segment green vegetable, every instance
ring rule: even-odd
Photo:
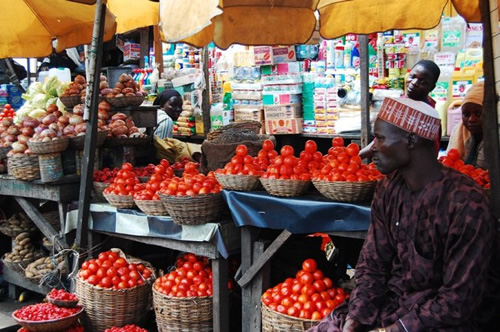
[[[48,96],[42,93],[39,93],[34,95],[31,101],[31,104],[36,108],[44,108],[46,107],[46,103],[50,96]]]
[[[34,110],[29,113],[29,116],[34,119],[38,119],[46,115],[47,114],[45,110],[39,108]]]
[[[57,107],[58,105],[59,112],[60,110],[63,114],[66,113],[66,107],[61,101],[58,97],[56,103]]]
[[[43,89],[46,94],[52,96],[52,97],[56,97],[58,95],[57,92],[57,88],[62,84],[58,79],[56,76],[51,76],[43,85]]]
[[[28,101],[31,101],[33,97],[37,94],[44,93],[42,83],[38,82],[33,82],[28,88],[27,92],[23,94],[22,93],[22,98]]]
[[[57,96],[60,97],[69,86],[70,82],[65,82],[67,83],[63,83],[56,89],[57,91]]]
[[[59,97],[51,97],[53,98],[49,98],[46,103],[45,109],[47,109],[51,104],[55,104],[56,105],[58,98]]]

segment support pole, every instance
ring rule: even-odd
[[[208,47],[206,46],[202,48],[201,53],[202,69],[204,78],[206,83],[206,87],[202,92],[202,111],[203,119],[204,131],[205,137],[209,132],[211,127],[210,114],[210,83],[209,70],[208,65],[209,67],[209,62]]]
[[[370,143],[370,134],[371,130],[370,121],[370,111],[369,88],[369,66],[368,43],[368,35],[359,35],[360,57],[360,90],[361,94],[360,98],[361,114],[361,146],[364,147]]]
[[[106,10],[106,6],[102,0],[97,0],[96,5],[95,19],[93,35],[91,46],[89,52],[89,67],[87,68],[89,76],[85,101],[84,118],[86,122],[86,129],[85,142],[82,163],[79,202],[77,232],[75,241],[78,248],[85,247],[89,241],[89,236],[88,228],[90,205],[90,195],[92,187],[93,169],[95,160],[95,156],[97,135],[97,110],[98,106],[100,75],[102,63],[102,50],[99,52],[99,47],[103,45],[103,40]]]

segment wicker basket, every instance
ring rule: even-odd
[[[265,189],[268,193],[275,196],[290,197],[300,196],[304,194],[309,189],[311,182],[309,181],[294,180],[282,179],[266,179],[260,178],[260,181]]]
[[[47,296],[47,300],[48,302],[60,307],[72,308],[76,307],[79,301],[79,300],[68,301],[62,300],[56,300],[51,298]]]
[[[145,98],[144,96],[130,96],[128,97],[114,98],[110,98],[106,97],[106,99],[111,105],[115,107],[120,108],[131,106],[140,106],[143,102]]]
[[[224,205],[221,193],[211,194],[190,197],[192,196],[180,196],[160,195],[160,199],[164,204],[167,210],[168,214],[172,218],[174,222],[180,225],[199,225],[218,220],[222,212]]]
[[[11,271],[14,271],[19,273],[24,274],[24,269],[31,263],[35,261],[38,257],[32,256],[34,257],[27,260],[24,260],[20,262],[15,262],[8,260],[5,259],[5,254],[2,258],[4,265],[8,267]]]
[[[7,158],[7,154],[11,149],[10,145],[9,147],[1,147],[0,150],[0,160]]]
[[[153,286],[153,304],[156,316],[157,327],[159,332],[209,332],[213,330],[213,301],[212,297],[169,297],[156,291]]]
[[[335,201],[346,202],[357,202],[370,201],[372,198],[378,181],[357,182],[336,181],[312,181],[317,190],[324,196]]]
[[[27,232],[31,234],[35,233],[38,229],[35,225],[32,226],[28,228],[24,228],[20,227],[16,229],[11,228],[7,222],[4,222],[0,223],[0,232],[4,234],[13,238],[22,233]]]
[[[29,181],[41,178],[40,177],[40,172],[38,160],[38,156],[34,155],[15,154],[8,157],[8,168],[11,175],[17,179]]]
[[[143,212],[148,215],[155,216],[167,216],[168,214],[167,210],[161,200],[134,200],[135,203],[139,209]]]
[[[79,316],[84,312],[82,307],[80,311],[72,315],[63,318],[45,321],[28,321],[19,319],[15,316],[16,310],[12,315],[13,319],[20,325],[26,329],[30,331],[37,332],[48,332],[63,331],[75,324],[78,320]]]
[[[217,181],[221,184],[224,189],[244,191],[251,191],[256,190],[261,188],[261,184],[259,180],[259,176],[249,175],[239,175],[225,174],[215,173]]]
[[[81,96],[80,95],[77,95],[73,96],[69,96],[59,97],[60,101],[68,108],[71,109],[75,107],[76,105],[81,104],[82,104]]]
[[[320,322],[318,321],[298,318],[286,315],[284,315],[272,310],[268,307],[261,301],[262,315],[262,332],[303,332],[316,325]]]
[[[147,281],[143,285],[132,288],[115,290],[102,288],[91,285],[77,277],[75,292],[85,310],[83,319],[86,330],[94,332],[101,332],[113,326],[123,326],[129,324],[141,324],[147,315],[151,305],[151,282]]]
[[[107,202],[107,201],[103,194],[104,189],[106,189],[110,184],[111,183],[102,182],[98,182],[94,181],[93,184],[93,196],[96,201],[101,202]]]
[[[61,152],[67,149],[69,142],[69,138],[66,137],[62,138],[45,142],[38,142],[28,141],[28,147],[36,154],[41,154],[56,153]]]
[[[111,205],[118,208],[133,208],[135,205],[134,201],[133,196],[130,196],[110,194],[103,193],[103,195],[110,205]]]
[[[127,146],[145,146],[151,143],[150,137],[146,136],[145,137],[125,138],[119,138],[113,137],[106,139],[103,145],[105,147]]]
[[[77,136],[69,138],[69,147],[78,150],[82,150],[84,149],[85,139],[86,135],[80,135],[82,136]],[[110,130],[99,130],[97,133],[97,138],[96,147],[99,147],[103,145],[108,135],[109,131]]]

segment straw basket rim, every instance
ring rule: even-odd
[[[161,200],[166,208],[169,215],[174,222],[180,225],[200,225],[217,220],[221,215],[224,204],[221,191],[218,193],[212,193],[194,196],[178,196],[159,194]]]
[[[43,142],[42,141],[38,142],[28,140],[28,146],[34,154],[39,154],[58,153],[66,150],[69,144],[69,137],[60,137],[62,138],[54,139],[49,141]]]
[[[208,296],[199,296],[185,297],[169,296],[156,290],[155,287],[152,287],[154,293],[158,294],[158,295],[163,297],[167,299],[178,300],[183,300],[202,299],[213,299],[213,295]]]
[[[119,98],[113,97],[105,97],[105,100],[113,106],[118,108],[122,108],[130,106],[140,106],[143,102],[145,100],[145,96],[124,96]]]
[[[231,190],[246,191],[252,191],[261,188],[260,176],[258,175],[229,174],[214,173],[217,180],[221,185],[225,189]]]
[[[261,177],[260,181],[265,189],[268,193],[274,196],[289,197],[294,197],[303,195],[309,188],[311,184],[311,181],[307,180],[276,179],[266,179]]]
[[[60,100],[64,105],[65,106],[70,109],[74,108],[76,105],[81,104],[82,104],[81,96],[78,94],[79,95],[67,96],[60,96],[59,98]]]
[[[60,307],[73,308],[77,306],[79,301],[78,299],[76,300],[71,301],[59,300],[52,299],[52,298],[48,296],[46,297],[48,302]]]
[[[74,149],[83,150],[85,141],[86,134],[83,135],[70,137],[69,138],[69,147]],[[98,130],[97,134],[96,147],[99,147],[103,145],[108,136],[109,132],[109,130]]]
[[[358,202],[369,201],[373,196],[378,181],[364,181],[360,182],[356,181],[322,181],[314,180],[313,184],[318,191],[325,197],[336,201],[347,202]]]
[[[134,201],[133,196],[127,195],[122,195],[108,194],[103,192],[103,196],[105,197],[109,204],[115,207],[120,208],[132,208],[136,205]]]
[[[160,216],[168,216],[168,214],[167,210],[164,205],[164,203],[160,200],[140,200],[134,199],[134,201],[136,205],[141,211],[147,215]]]
[[[295,317],[279,313],[279,312],[275,311],[270,308],[261,300],[262,324],[262,332],[271,332],[265,328],[265,316],[266,316],[274,320],[278,320],[282,321],[287,324],[287,327],[290,328],[290,324],[300,324],[301,329],[304,331],[318,324],[320,320],[305,319],[303,318]],[[311,326],[306,326],[303,324],[308,324]]]

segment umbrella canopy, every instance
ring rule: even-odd
[[[154,25],[158,25],[159,17],[159,4],[148,0],[108,0],[107,5],[110,11],[115,15],[117,24],[116,33],[123,33],[135,29]]]
[[[428,29],[438,25],[444,9],[449,3],[469,22],[480,21],[479,0],[310,0],[206,0],[202,2],[195,0],[160,0],[160,27],[163,39],[170,42],[183,41],[199,47],[214,41],[217,46],[224,49],[235,43],[250,45],[294,44],[308,42],[316,26],[315,12],[319,11],[320,35],[328,40],[350,33],[366,34],[394,29]]]
[[[91,6],[62,0],[1,0],[0,5],[0,13],[2,13],[2,20],[3,28],[0,34],[0,58],[13,57],[43,57],[52,53],[52,40],[57,38],[57,52],[82,44],[87,44],[91,43],[94,22],[95,6]],[[109,40],[114,36],[116,25],[114,17],[108,9],[105,25],[105,40]]]

